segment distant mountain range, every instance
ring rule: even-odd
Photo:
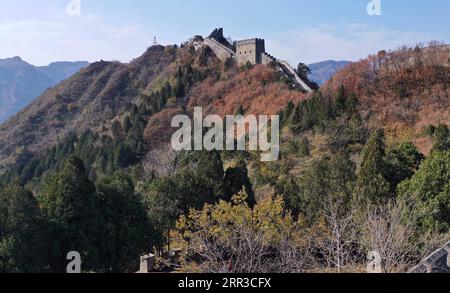
[[[54,62],[47,66],[34,66],[24,61],[19,57],[12,57],[14,58],[0,59],[0,124],[15,114],[44,92],[47,89],[55,85],[71,76],[82,68],[88,66],[89,62]]]
[[[330,79],[335,73],[343,68],[353,62],[347,61],[339,61],[329,60],[327,61],[326,61],[310,64],[309,67],[310,68],[312,73],[309,75],[309,79],[315,82],[320,85],[322,85]]]

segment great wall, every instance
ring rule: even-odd
[[[227,59],[231,58],[240,64],[245,64],[249,63],[253,65],[260,64],[267,65],[272,64],[276,64],[280,70],[298,86],[306,92],[312,92],[312,90],[308,83],[301,78],[287,61],[277,59],[265,51],[265,39],[256,38],[237,41],[233,44],[231,44],[223,37],[223,29],[221,28],[213,31],[213,32],[209,37],[201,38],[201,41],[197,41],[197,47],[204,45],[209,47],[221,61],[225,62]]]

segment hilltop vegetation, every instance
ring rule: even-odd
[[[401,140],[413,140],[422,152],[428,154],[431,147],[431,142],[424,138],[424,130],[428,125],[450,124],[449,100],[450,60],[450,47],[434,42],[427,47],[419,45],[412,48],[405,47],[392,52],[381,51],[365,60],[351,64],[335,75],[331,81],[323,87],[323,92],[335,91],[343,85],[348,91],[358,95],[361,105],[361,112],[365,120],[372,125],[381,125],[387,130],[389,142]]]
[[[5,167],[0,180],[0,271],[64,271],[65,251],[76,250],[82,253],[84,270],[103,272],[134,272],[140,255],[150,252],[159,255],[158,268],[162,271],[171,268],[164,257],[170,248],[182,248],[181,269],[187,271],[212,272],[277,272],[358,271],[365,268],[367,251],[380,251],[384,272],[405,271],[448,238],[450,225],[450,136],[448,114],[449,53],[438,46],[385,52],[348,66],[318,91],[308,94],[292,89],[291,82],[272,66],[242,66],[229,60],[222,64],[207,46],[196,50],[189,42],[180,46],[152,46],[144,55],[128,64],[109,62],[95,63],[49,91],[0,129],[0,158]],[[258,152],[203,151],[175,152],[169,145],[172,131],[170,123],[173,116],[182,113],[190,115],[195,106],[203,106],[205,114],[279,114],[281,122],[281,158],[275,162],[260,162]],[[18,230],[17,222],[31,223]],[[21,250],[33,246],[24,256]]]

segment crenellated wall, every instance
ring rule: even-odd
[[[262,55],[262,60],[261,64],[266,65],[268,65],[274,62],[277,62],[277,59],[271,55],[265,52]]]
[[[219,42],[212,38],[205,38],[204,40],[204,44],[210,47],[219,59],[223,62],[224,62],[229,58],[235,58],[235,54],[234,51]]]

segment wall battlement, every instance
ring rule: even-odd
[[[229,48],[212,38],[205,38],[204,40],[204,44],[211,48],[218,58],[223,62],[224,62],[229,58],[235,58],[235,52]]]
[[[257,42],[262,42],[260,41],[264,42],[264,39],[258,38],[250,38],[252,39],[247,39],[236,41],[236,44],[241,45],[245,44],[249,44]]]

